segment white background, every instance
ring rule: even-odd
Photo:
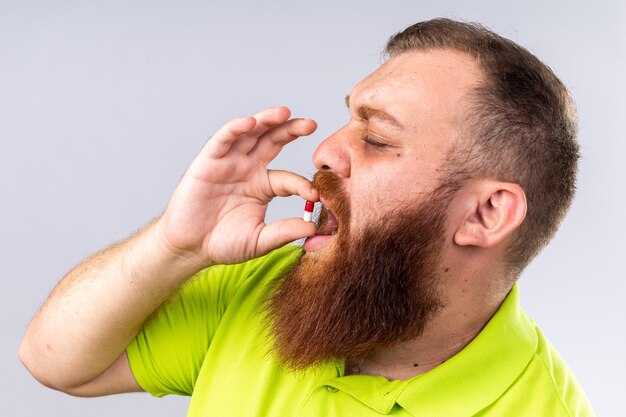
[[[154,399],[144,393],[97,399],[78,399],[46,389],[33,380],[17,360],[18,345],[26,325],[59,278],[80,259],[125,236],[162,211],[179,177],[209,135],[228,119],[274,105],[290,105],[295,116],[314,118],[320,124],[317,134],[289,145],[272,166],[310,175],[315,171],[310,159],[316,144],[348,120],[343,98],[354,84],[380,64],[380,51],[390,35],[419,20],[442,16],[480,21],[531,50],[555,70],[573,94],[579,108],[582,159],[577,198],[556,239],[525,272],[521,281],[522,303],[574,370],[599,416],[623,416],[624,374],[625,265],[623,236],[626,232],[623,123],[626,116],[626,3],[622,1],[593,2],[571,1],[436,1],[253,2],[163,1],[0,1],[0,266],[2,342],[0,346],[0,416],[184,416],[188,398]],[[303,201],[293,198],[273,202],[268,220],[301,215]]]

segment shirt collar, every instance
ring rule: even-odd
[[[397,399],[397,403],[414,415],[451,415],[458,416],[473,415],[499,398],[519,376],[529,363],[537,347],[538,339],[533,323],[522,310],[519,304],[519,288],[516,284],[497,311],[478,336],[460,352],[436,368],[413,379]]]
[[[385,378],[381,376],[355,375],[340,377],[325,381],[325,385],[329,386],[346,393],[381,414],[388,414],[396,403],[398,398],[409,383],[409,381],[389,381]]]
[[[536,349],[538,341],[534,326],[519,305],[519,290],[516,283],[498,310],[476,338],[459,353],[429,372],[405,381],[389,381],[383,377],[358,375],[342,376],[325,380],[324,384],[345,392],[381,414],[388,414],[396,403],[414,415],[427,415],[458,416],[473,415],[493,402],[510,386],[529,363]]]

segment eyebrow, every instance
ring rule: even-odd
[[[388,113],[383,110],[379,109],[366,105],[359,105],[355,110],[358,116],[365,120],[369,120],[371,118],[376,118],[381,120],[387,122],[394,127],[399,129],[403,129],[403,127],[398,121],[398,120]],[[350,95],[345,95],[345,103],[348,108],[350,108]]]

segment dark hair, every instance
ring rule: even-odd
[[[468,93],[469,113],[464,123],[463,136],[448,159],[453,178],[490,178],[519,184],[524,190],[527,200],[527,216],[512,236],[507,255],[509,270],[516,277],[554,235],[573,199],[579,153],[577,141],[577,122],[573,102],[564,85],[549,68],[527,50],[480,25],[440,18],[412,25],[389,39],[385,51],[390,57],[416,50],[449,49],[470,55],[476,59],[483,71],[483,83]]]

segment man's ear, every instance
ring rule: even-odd
[[[519,226],[525,217],[527,205],[525,194],[522,188],[518,184],[483,180],[475,184],[468,196],[471,200],[468,205],[469,209],[465,213],[461,224],[455,233],[454,238],[455,243],[461,246],[474,246],[489,248],[496,246]]]

